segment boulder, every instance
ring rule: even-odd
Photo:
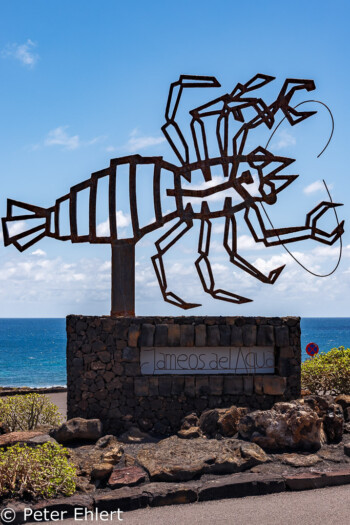
[[[138,427],[134,426],[132,426],[125,432],[119,436],[119,440],[124,443],[150,443],[158,441],[156,439],[151,437],[148,433],[142,432]]]
[[[217,425],[219,417],[219,409],[211,409],[204,411],[201,415],[199,419],[199,426],[202,432],[208,436],[214,436],[217,432]]]
[[[340,405],[343,409],[344,411],[348,408],[350,407],[350,395],[340,394],[342,395],[338,395],[335,399],[335,402]]]
[[[82,476],[96,480],[100,480],[105,478],[110,475],[115,465],[119,463],[124,453],[122,445],[118,442],[114,436],[106,436],[98,441],[95,446],[88,445],[75,448],[69,450],[69,456],[77,467],[77,472],[78,476]]]
[[[196,413],[192,413],[185,416],[185,417],[182,421],[181,430],[184,429],[188,429],[192,427],[198,427],[199,425],[199,419]]]
[[[53,437],[60,443],[66,443],[79,440],[96,441],[102,436],[102,422],[98,419],[92,419],[74,418],[69,420],[64,423],[57,429],[53,433]]]
[[[124,486],[134,486],[143,482],[146,480],[146,473],[141,467],[137,466],[132,466],[128,467],[118,469],[118,468],[113,471],[108,481],[109,488],[115,489],[120,488]]]
[[[350,457],[350,443],[346,444],[344,446],[344,454]]]
[[[308,405],[304,405],[297,402],[278,402],[269,410],[252,412],[244,416],[239,423],[239,435],[243,438],[253,442],[265,449],[273,451],[296,450],[307,451],[318,450],[325,439],[322,427],[322,419]]]
[[[230,408],[210,409],[202,413],[199,420],[199,426],[203,433],[209,437],[214,437],[218,434],[227,437],[232,437],[237,433],[239,420],[247,413],[247,408],[238,408],[235,406],[231,406]]]
[[[38,431],[19,431],[17,432],[12,432],[0,435],[0,447],[6,447],[14,445],[18,443],[29,444],[32,439],[37,437],[42,436],[42,432]]]
[[[188,440],[173,436],[143,448],[138,452],[137,461],[149,474],[152,481],[186,481],[203,474],[213,474],[234,473],[249,469],[254,466],[268,461],[268,457],[260,447],[255,444],[243,442],[236,439],[210,440],[203,438]]]
[[[288,454],[282,454],[280,458],[281,462],[294,467],[310,467],[316,464],[321,461],[321,458],[314,454],[306,454],[308,455],[293,453]]]
[[[227,437],[231,437],[235,435],[238,431],[238,425],[240,420],[247,412],[247,408],[240,408],[233,406],[227,409],[219,409],[218,428],[218,432],[222,435]]]
[[[301,403],[305,403],[313,409],[323,421],[323,428],[327,438],[328,443],[339,443],[342,439],[344,423],[344,417],[342,405],[334,402],[334,398],[331,396],[325,396],[311,395],[300,401]],[[340,398],[345,398],[350,396],[337,396]]]
[[[98,463],[93,466],[91,473],[91,479],[95,481],[95,480],[99,480],[101,481],[105,479],[110,476],[110,475],[113,470],[113,464],[109,463]]]
[[[185,429],[181,429],[178,433],[178,437],[182,438],[183,439],[194,439],[200,437],[201,437],[202,433],[199,427],[192,427]]]
[[[339,443],[342,439],[344,427],[344,423],[343,410],[341,406],[337,404],[332,404],[329,408],[327,412],[323,417],[323,427],[329,443]]]

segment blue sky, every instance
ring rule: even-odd
[[[108,166],[109,159],[127,154],[160,155],[172,162],[177,162],[161,133],[169,85],[182,74],[215,75],[222,85],[221,89],[185,93],[180,118],[183,129],[189,128],[188,110],[233,89],[237,82],[245,82],[259,72],[277,77],[263,93],[269,103],[276,97],[285,77],[315,79],[317,91],[296,96],[295,103],[312,97],[325,102],[332,110],[335,120],[334,140],[320,159],[315,158],[327,141],[330,130],[330,120],[325,110],[310,105],[310,109],[319,109],[317,116],[298,126],[281,125],[270,147],[278,154],[298,159],[289,173],[299,173],[299,179],[282,194],[276,204],[269,209],[274,224],[280,226],[303,224],[306,213],[327,196],[320,182],[324,177],[336,202],[345,202],[339,216],[349,221],[349,182],[347,156],[350,135],[348,94],[349,76],[348,2],[296,1],[291,4],[274,1],[208,1],[146,2],[38,0],[0,1],[0,167],[1,187],[0,212],[4,216],[7,196],[45,207],[50,206],[72,186],[88,178],[92,172]],[[193,314],[257,315],[349,316],[348,298],[350,291],[350,239],[346,228],[343,259],[337,273],[327,279],[313,278],[294,263],[282,248],[267,249],[254,243],[242,221],[239,231],[239,240],[245,257],[265,271],[287,263],[286,269],[273,287],[262,284],[231,266],[222,247],[222,223],[215,224],[211,256],[218,285],[255,299],[253,303],[239,306],[214,300],[202,292],[194,268],[198,228],[166,257],[171,289],[187,299],[204,304]],[[109,314],[109,246],[74,245],[45,238],[22,255],[13,248],[0,247],[0,317],[64,316],[69,313]],[[159,232],[155,232],[137,244],[137,313],[182,315],[177,308],[163,303],[150,261]],[[294,252],[311,269],[326,273],[336,264],[339,248],[310,242],[290,245]],[[327,229],[335,228],[334,216],[327,215]],[[105,218],[102,209],[100,220],[102,229]],[[126,229],[129,218],[124,214]]]

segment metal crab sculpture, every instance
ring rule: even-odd
[[[292,163],[293,159],[276,155],[261,146],[247,152],[246,142],[250,131],[262,125],[273,129],[276,114],[280,110],[292,127],[313,115],[316,111],[299,111],[290,105],[294,92],[301,90],[312,91],[316,88],[312,80],[287,79],[276,99],[269,106],[260,98],[252,97],[251,93],[272,81],[274,77],[258,74],[244,84],[237,84],[233,91],[192,110],[191,131],[196,158],[195,162],[190,162],[189,146],[176,120],[177,111],[184,88],[221,87],[215,77],[181,75],[178,81],[171,84],[165,114],[166,121],[162,130],[179,161],[180,167],[168,162],[161,157],[146,157],[135,155],[112,159],[109,167],[92,174],[90,178],[71,188],[69,193],[58,199],[54,205],[47,209],[8,199],[6,218],[2,218],[5,246],[12,244],[21,252],[45,236],[73,242],[107,243],[112,245],[112,315],[134,315],[135,245],[145,235],[163,226],[174,219],[179,219],[155,244],[156,252],[152,260],[164,300],[184,309],[200,306],[186,301],[168,289],[167,279],[163,259],[166,252],[191,229],[195,220],[200,220],[200,232],[197,258],[195,265],[204,290],[214,298],[238,304],[252,301],[230,291],[216,288],[209,257],[212,220],[219,217],[226,218],[223,243],[232,264],[264,283],[273,284],[285,266],[278,267],[266,275],[241,256],[237,249],[237,212],[243,212],[244,219],[255,241],[264,243],[266,247],[310,239],[331,245],[343,234],[344,220],[330,233],[318,228],[318,220],[329,209],[341,205],[331,202],[322,202],[307,214],[304,225],[277,229],[265,224],[261,206],[275,204],[278,194],[293,182],[298,176],[281,174],[282,170]],[[145,226],[140,225],[136,198],[137,172],[139,165],[153,165],[154,220]],[[127,165],[132,229],[133,235],[128,238],[118,238],[116,196],[121,183],[118,178],[118,168]],[[96,203],[98,183],[103,177],[108,179],[109,236],[98,235],[96,224]],[[77,195],[85,189],[89,189],[89,235],[79,235],[77,223]],[[176,210],[163,213],[160,188],[161,178],[164,172],[173,174],[173,184],[167,190],[167,195],[174,198]],[[209,157],[207,139],[207,121],[212,117],[216,118],[217,156]],[[8,224],[33,218],[42,220],[37,226],[13,235],[9,233]],[[70,234],[60,234],[60,208],[66,200],[69,204]],[[183,181],[190,183],[192,174],[199,169],[208,188],[200,189],[183,187]],[[222,209],[212,212],[208,203],[209,196],[222,193]],[[200,212],[194,212],[191,203],[184,204],[189,198],[201,200]],[[236,190],[241,200],[238,204],[224,194],[230,189]],[[213,176],[220,169],[225,181],[213,185]],[[258,181],[258,190],[255,195],[250,190]]]

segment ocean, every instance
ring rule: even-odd
[[[9,386],[13,387],[20,386],[37,387],[60,386],[66,385],[66,361],[65,357],[66,347],[65,319],[0,319],[0,386]],[[301,340],[302,346],[302,356],[303,360],[308,357],[305,351],[306,345],[310,342],[318,343],[321,351],[326,352],[335,347],[341,346],[350,347],[350,318],[302,318],[301,324],[302,334]]]

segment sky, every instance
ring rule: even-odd
[[[331,107],[335,122],[333,139],[321,158],[316,158],[327,142],[331,129],[330,116],[324,107],[310,102],[303,107],[318,114],[294,128],[284,121],[269,145],[272,153],[296,159],[286,173],[299,175],[298,179],[280,194],[276,203],[268,209],[273,225],[280,227],[303,225],[307,212],[328,197],[322,181],[326,181],[334,201],[345,205],[337,210],[340,218],[345,220],[342,260],[336,272],[328,278],[314,277],[298,266],[282,247],[267,248],[261,243],[255,243],[242,217],[237,217],[239,253],[265,273],[284,264],[285,268],[275,285],[263,284],[231,264],[223,247],[223,221],[214,220],[210,256],[217,286],[255,300],[251,303],[236,305],[214,299],[203,291],[195,267],[199,230],[198,223],[165,257],[169,289],[189,302],[202,303],[201,307],[185,313],[201,315],[297,315],[311,317],[349,316],[350,272],[349,201],[350,189],[347,154],[350,138],[348,92],[350,79],[348,26],[350,7],[346,0],[283,3],[275,0],[238,2],[234,0],[160,2],[87,0],[0,0],[0,214],[6,215],[6,199],[10,198],[48,208],[74,185],[89,178],[92,173],[108,166],[110,159],[135,153],[162,156],[171,163],[178,161],[161,132],[169,86],[181,75],[214,75],[222,88],[184,91],[178,119],[185,135],[189,132],[189,110],[232,90],[238,82],[245,83],[258,72],[276,77],[260,94],[269,104],[276,98],[285,78],[314,79],[316,86],[314,93],[298,92],[293,102],[316,99]],[[73,244],[45,238],[21,254],[13,246],[0,248],[0,317],[63,317],[68,314],[107,315],[110,310],[110,247],[105,245]],[[163,301],[150,259],[155,252],[154,244],[170,225],[141,239],[136,248],[136,314],[141,315],[182,315],[183,311]],[[295,257],[315,273],[328,273],[338,264],[339,242],[330,247],[313,241],[288,244]],[[152,197],[146,175],[138,197],[143,203],[139,210],[146,220],[152,209]],[[120,224],[128,231],[131,219],[125,207],[125,193],[117,211]],[[108,211],[101,200],[97,217],[99,232],[105,231]],[[321,222],[325,230],[332,231],[337,224],[331,209]],[[268,139],[268,130],[261,130],[249,145],[252,149]],[[81,203],[81,220],[87,222],[87,204]],[[191,187],[202,187],[203,181],[194,177]]]

